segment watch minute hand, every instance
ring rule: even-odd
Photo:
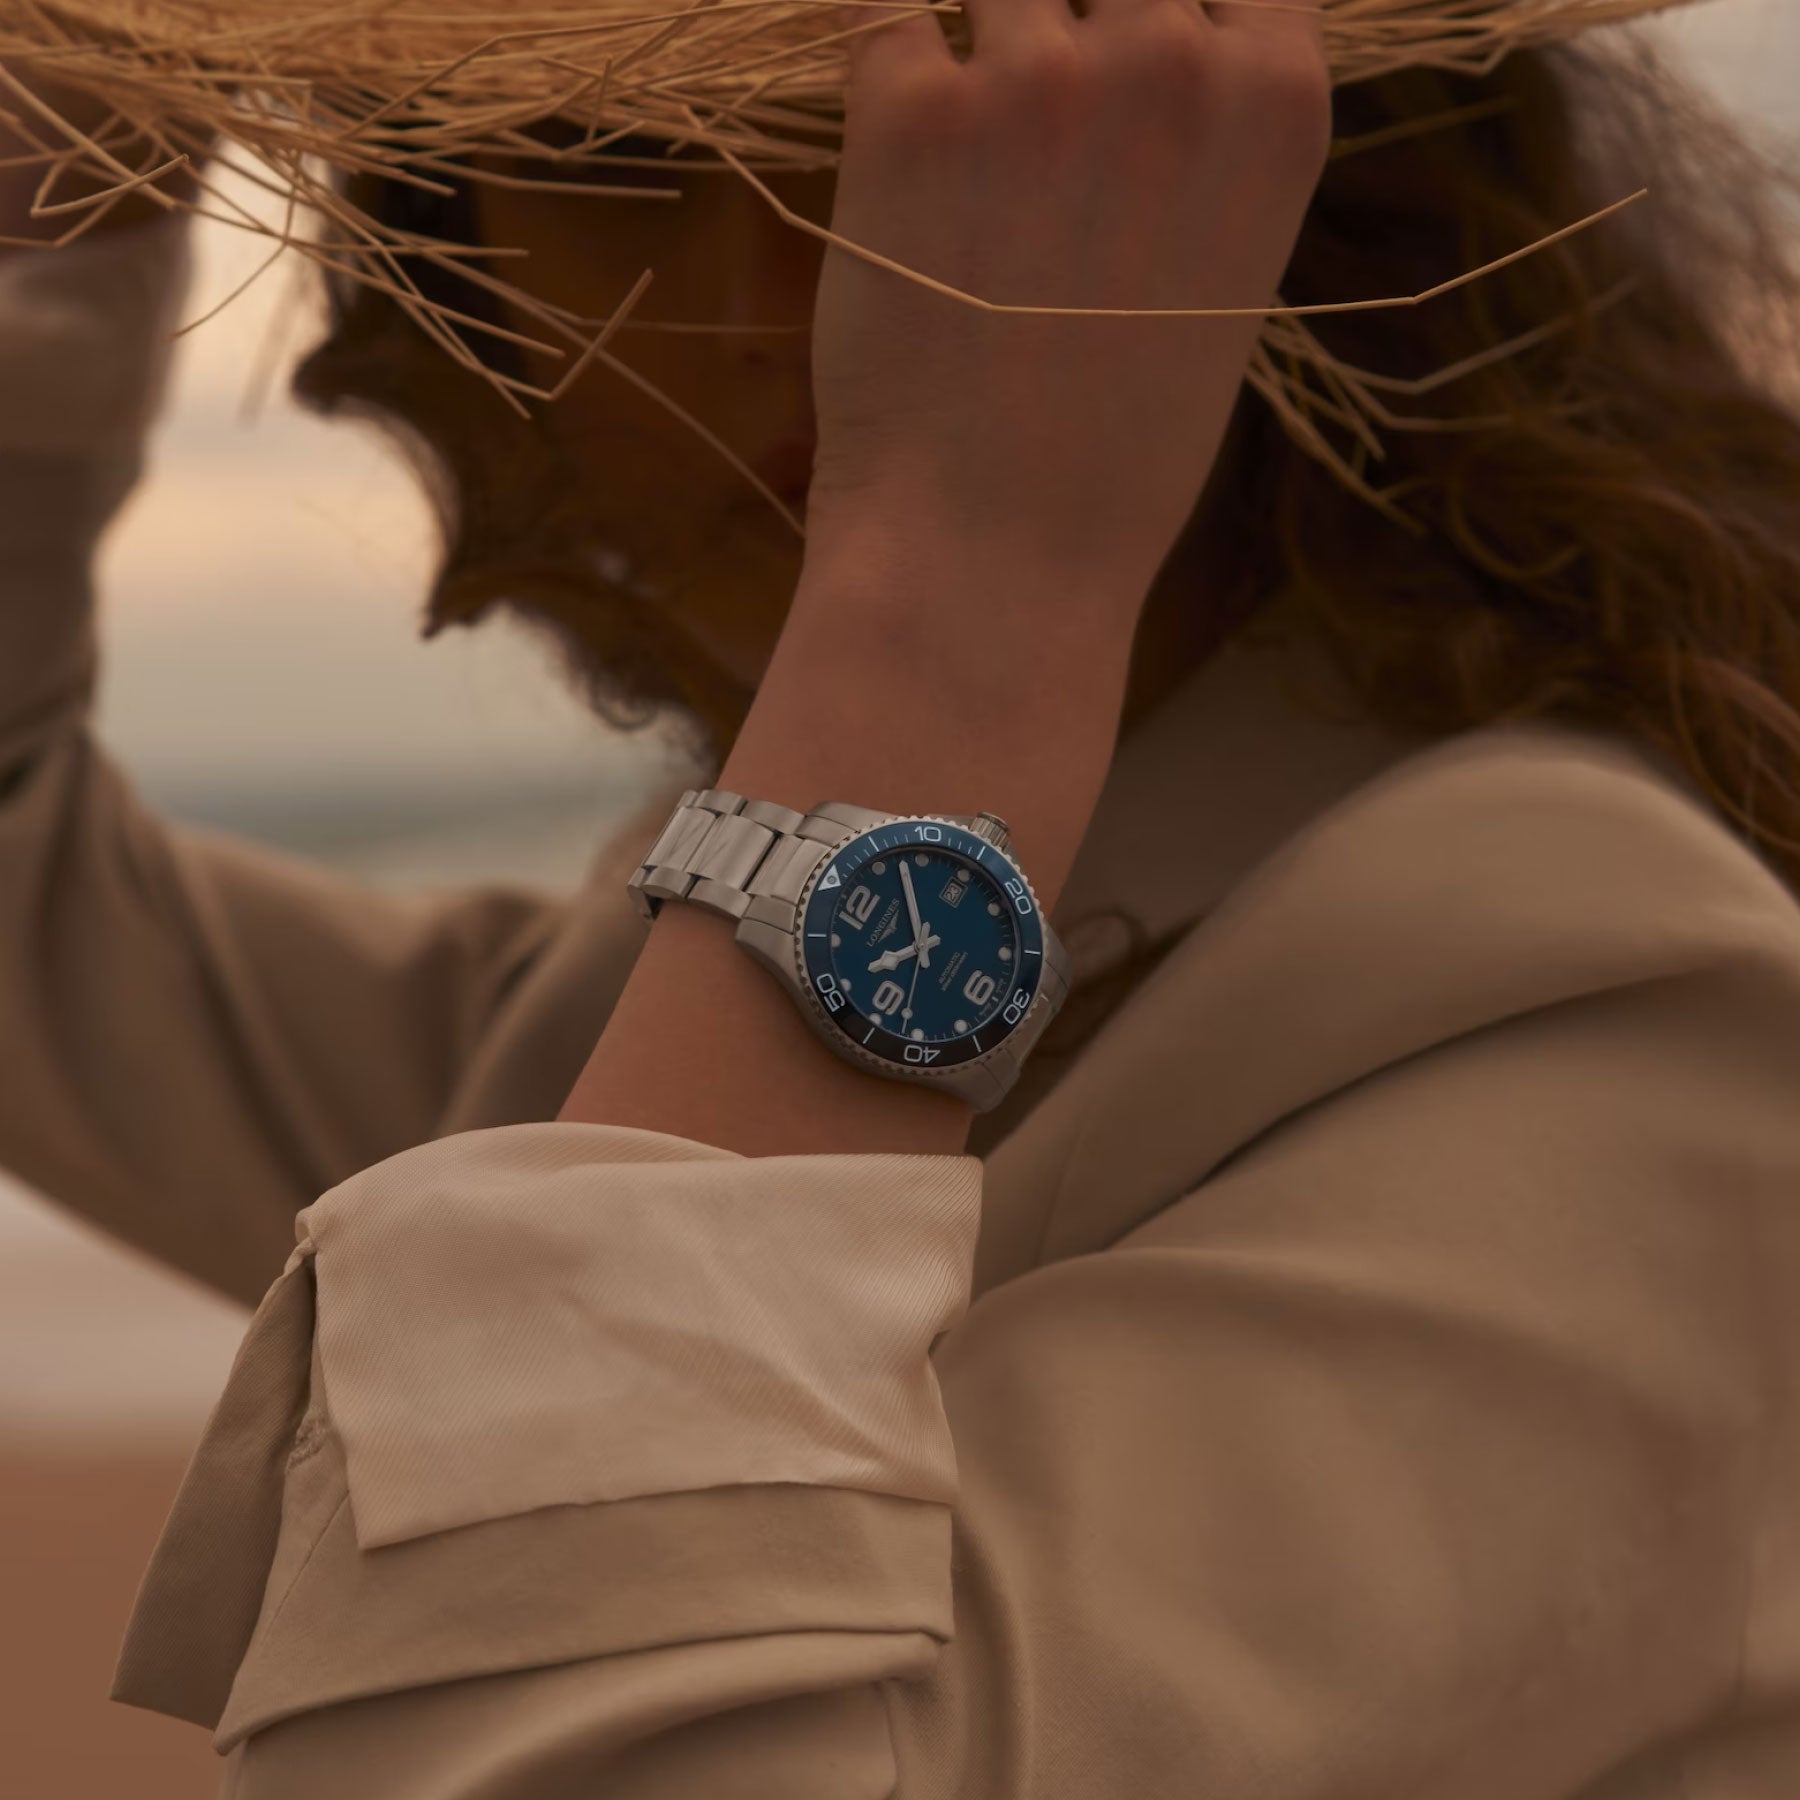
[[[908,865],[903,859],[900,865],[903,886],[915,933],[915,940],[919,954],[919,968],[929,968],[929,951],[932,945],[940,940],[930,935],[929,927],[921,918]]]
[[[900,870],[905,897],[916,941],[925,935],[925,929],[922,923],[915,895],[909,866],[903,857],[900,863]]]

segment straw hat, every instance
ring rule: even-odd
[[[597,172],[595,182],[557,180],[560,189],[644,198],[642,189],[606,185],[609,145],[627,133],[717,154],[789,224],[965,303],[1011,312],[898,264],[790,212],[754,171],[836,167],[841,149],[848,39],[917,9],[942,11],[954,50],[969,46],[961,4],[899,0],[536,0],[528,10],[484,0],[0,0],[0,109],[47,169],[37,204],[54,209],[58,184],[73,171],[106,185],[69,207],[71,242],[121,197],[225,140],[259,166],[246,171],[282,205],[281,227],[243,213],[200,169],[197,198],[156,197],[272,238],[271,264],[286,248],[390,293],[434,340],[524,414],[520,395],[553,400],[594,360],[615,363],[604,347],[652,280],[647,270],[608,321],[591,320],[528,295],[473,261],[484,248],[430,237],[367,215],[328,185],[327,169],[372,171],[445,194],[444,177],[540,185],[463,164],[472,155],[545,157]],[[1511,51],[1671,8],[1687,0],[1323,0],[1323,34],[1333,81],[1339,85],[1414,64],[1481,74]],[[1272,312],[1247,375],[1296,439],[1372,500],[1382,501],[1313,424],[1303,385],[1322,376],[1363,438],[1396,421],[1382,400],[1308,331],[1302,314],[1343,309],[1324,306]],[[554,390],[487,368],[447,321],[493,329],[421,294],[405,271],[409,257],[437,263],[502,296],[578,352]],[[16,78],[13,70],[48,79],[116,109],[107,125],[83,134]],[[552,150],[524,130],[552,117],[580,126],[568,148]],[[800,529],[758,476],[684,412],[680,415]],[[1603,210],[1501,260],[1529,254],[1639,197],[1623,194]],[[134,169],[109,148],[129,140],[153,149]],[[301,207],[335,226],[309,236],[295,229]],[[1425,295],[1356,302],[1356,309],[1414,304]],[[844,7],[867,7],[869,22],[843,26]],[[1433,294],[1502,265],[1460,273]]]

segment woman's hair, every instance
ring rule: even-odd
[[[1626,735],[1673,758],[1790,884],[1800,889],[1800,348],[1792,179],[1633,36],[1604,49],[1577,44],[1514,53],[1486,76],[1411,69],[1336,91],[1334,154],[1307,217],[1282,294],[1289,305],[1418,293],[1648,185],[1651,196],[1590,229],[1419,307],[1314,317],[1315,333],[1343,364],[1415,381],[1541,327],[1537,341],[1392,407],[1435,428],[1382,430],[1385,457],[1365,470],[1416,522],[1410,530],[1368,504],[1291,441],[1267,406],[1246,390],[1190,531],[1207,515],[1255,521],[1256,529],[1208,533],[1207,604],[1250,618],[1260,597],[1289,591],[1368,716],[1403,733],[1443,736],[1502,720],[1557,716]],[[600,712],[628,726],[670,709],[721,760],[752,696],[603,570],[588,484],[541,418],[523,420],[423,334],[389,296],[329,275],[330,332],[295,371],[293,393],[313,411],[368,416],[395,434],[426,482],[441,520],[445,551],[428,599],[428,632],[504,605],[551,629]],[[464,188],[448,201],[359,173],[345,189],[357,205],[414,228],[473,241]],[[414,264],[421,288],[476,316],[496,317],[484,293],[445,271]],[[1148,945],[1108,982],[1120,999],[1173,940]],[[518,373],[504,342],[464,333],[493,365]]]

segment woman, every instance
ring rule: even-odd
[[[1791,749],[1796,427],[1761,401],[1638,236],[1615,247],[1650,295],[1562,334],[1564,362],[1481,372],[1542,410],[1419,459],[1442,527],[1419,548],[1366,509],[1270,530],[1330,490],[1270,454],[1252,413],[1215,470],[1186,575],[1164,558],[1226,427],[1244,333],[1207,328],[1173,368],[1161,325],[1052,356],[1068,329],[954,332],[902,386],[869,352],[917,301],[828,263],[814,320],[819,476],[780,644],[732,642],[697,578],[679,586],[668,629],[720,703],[721,784],[800,806],[857,789],[874,803],[950,812],[993,803],[1012,817],[1046,907],[1113,882],[1175,924],[1216,902],[1048,1095],[1020,1088],[984,1163],[944,1096],[869,1080],[821,1052],[709,920],[670,910],[643,943],[624,913],[554,924],[505,897],[424,915],[303,885],[296,871],[144,821],[70,724],[68,703],[21,763],[5,824],[19,1035],[32,1050],[5,1116],[45,1182],[218,1279],[269,1214],[337,1182],[264,1299],[145,1583],[120,1692],[215,1727],[238,1794],[1781,1794],[1800,1765],[1792,1401],[1799,1349],[1782,1298],[1798,1275],[1800,931],[1791,893],[1702,796]],[[891,131],[913,151],[914,220],[957,221],[978,251],[994,237],[957,181],[972,143],[934,163],[899,93],[937,99],[978,148],[1002,196],[1030,195],[1036,34],[1079,94],[1131,95],[1120,47],[1176,16],[988,4],[961,72],[908,23],[863,50],[838,199],[849,235],[896,242],[907,215],[879,184]],[[1317,176],[1294,16],[1180,15],[1182,67],[1246,111],[1176,108],[1200,218],[1182,295],[1241,255],[1267,288]],[[1391,254],[1429,261],[1453,223],[1429,202],[1465,178],[1469,215],[1529,212],[1492,171],[1553,185],[1574,165],[1553,119],[1512,141],[1471,126],[1414,177],[1425,192],[1382,190]],[[1229,638],[1242,611],[1292,610],[1355,647],[1368,727],[1311,724],[1259,690],[1294,666]],[[1108,396],[1151,438],[1126,480],[1093,454],[1131,439],[1058,436],[1030,412]],[[603,1013],[598,1042],[565,1101],[505,1068],[554,1067],[575,1033],[560,1006]],[[910,445],[847,424],[904,415],[1015,433],[970,448],[928,434]],[[1037,298],[1071,265],[1077,205],[1026,243]],[[1792,786],[1728,786],[1747,834],[1791,814]],[[1272,109],[1294,120],[1292,157],[1252,166]],[[1327,258],[1374,252],[1313,203]],[[1226,230],[1221,165],[1265,236]],[[176,1048],[133,1058],[140,999]],[[566,628],[622,629],[589,595],[570,598]],[[1523,63],[1494,84],[1510,97],[1561,91]],[[1280,549],[1298,563],[1290,595],[1249,572]],[[1715,437],[1678,444],[1643,427],[1710,422]]]

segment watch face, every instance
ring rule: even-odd
[[[910,818],[853,837],[821,866],[802,907],[800,949],[807,984],[833,1024],[869,1054],[897,1063],[934,1068],[970,1060],[997,1048],[1030,1013],[1043,973],[1043,929],[1035,898],[1017,865],[985,839],[948,821]]]

